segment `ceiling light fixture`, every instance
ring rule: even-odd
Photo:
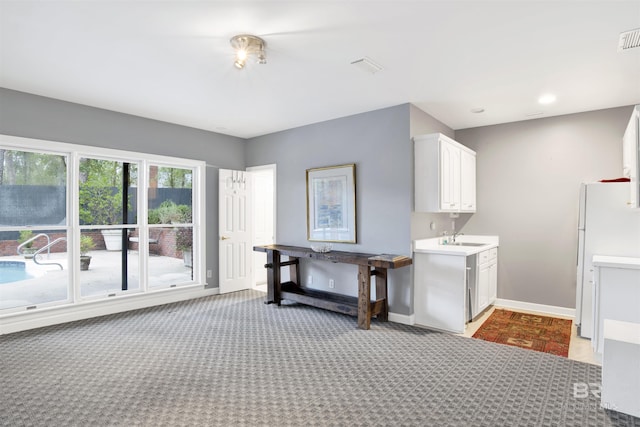
[[[256,36],[244,34],[234,36],[230,40],[231,45],[236,51],[236,56],[234,64],[236,68],[241,69],[245,66],[247,59],[252,55],[256,56],[258,64],[267,64],[265,51],[266,43],[263,39]]]

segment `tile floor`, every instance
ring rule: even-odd
[[[574,360],[592,364],[601,365],[601,361],[592,350],[591,345],[591,340],[582,338],[577,336],[577,331],[575,325],[572,325],[572,336],[570,342],[569,354],[568,358]],[[471,337],[496,308],[492,306],[483,313],[474,321],[468,324],[464,333],[462,336]],[[530,313],[550,316],[546,313],[538,313],[532,312]],[[519,312],[525,312],[527,311],[518,309]]]

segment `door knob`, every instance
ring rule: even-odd
[[[226,236],[221,236],[220,240],[226,240],[231,238]]]

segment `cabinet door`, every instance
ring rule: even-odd
[[[497,260],[495,260],[490,262],[489,269],[489,304],[494,304],[497,298]]]
[[[484,264],[479,266],[478,278],[477,295],[477,314],[489,306],[489,289],[490,277],[489,264]]]
[[[458,147],[441,140],[440,143],[440,167],[441,171],[440,182],[440,209],[443,211],[458,211],[460,207],[460,157],[461,151]]]
[[[476,158],[475,154],[461,149],[461,201],[460,210],[464,212],[476,212]]]

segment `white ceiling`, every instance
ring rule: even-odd
[[[112,1],[0,0],[0,86],[7,88],[246,138],[408,102],[412,103],[454,129],[466,128],[640,103],[640,49],[617,53],[619,33],[640,27],[640,0],[628,1],[454,1],[327,1]],[[229,39],[238,33],[252,33],[267,40],[267,65],[251,63],[243,70],[235,69]],[[368,74],[349,64],[365,55],[385,68],[376,74]],[[548,91],[558,96],[556,104],[540,106],[536,99]],[[482,115],[470,112],[471,108],[484,107]]]

